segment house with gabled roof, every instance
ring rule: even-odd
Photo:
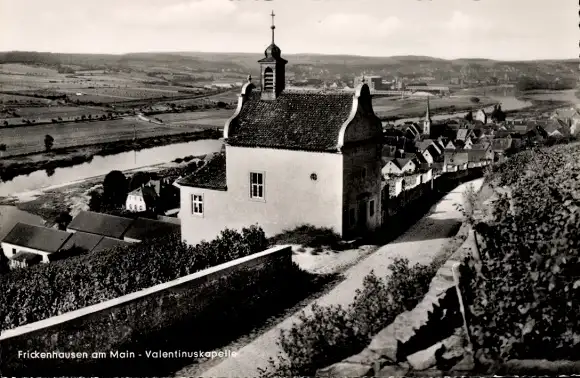
[[[8,259],[11,267],[24,267],[36,264],[41,262],[46,263],[50,261],[49,257],[53,254],[59,252],[67,240],[71,237],[71,233],[44,227],[17,222],[8,234],[4,237],[0,243],[4,254]]]
[[[66,231],[72,233],[81,232],[113,238],[122,240],[124,234],[128,229],[133,221],[133,219],[106,214],[89,211],[81,211],[69,224]]]
[[[281,57],[281,49],[272,42],[260,63],[259,88],[253,84],[250,77],[242,89],[236,110],[224,127],[225,154],[210,162],[192,175],[179,180],[174,184],[181,189],[180,214],[182,240],[193,246],[203,240],[213,240],[224,228],[239,229],[257,224],[270,236],[303,224],[329,228],[345,237],[354,237],[377,229],[381,224],[382,159],[383,136],[381,120],[374,114],[369,86],[364,82],[357,86],[354,92],[310,92],[292,91],[285,88],[285,66],[287,61]]]
[[[568,126],[569,130],[570,130],[570,134],[575,135],[580,131],[580,112],[577,108],[573,107],[566,108],[556,109],[553,113],[551,117],[553,119],[557,119],[561,121]]]
[[[422,141],[416,145],[418,153],[421,153],[428,162],[430,166],[431,165],[438,161],[442,160],[443,153],[444,149],[442,145],[436,140],[427,139]]]
[[[135,220],[123,235],[123,240],[128,242],[137,243],[149,239],[179,232],[181,228],[180,224],[167,222],[139,217]]]
[[[455,144],[450,140],[449,140],[445,146],[445,150],[455,150],[456,148]]]
[[[417,165],[415,163],[412,158],[383,158],[383,165],[382,172],[385,177],[392,174],[398,175],[409,172],[409,173],[414,171],[417,169]]]

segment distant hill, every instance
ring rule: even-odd
[[[288,61],[287,72],[298,79],[318,79],[326,81],[341,80],[346,82],[363,73],[383,76],[389,78],[397,76],[425,81],[448,82],[460,80],[469,83],[492,84],[496,82],[517,81],[519,77],[524,76],[538,80],[565,80],[576,83],[580,60],[499,61],[484,59],[464,59],[448,60],[423,56],[370,57],[347,55],[283,54]],[[22,63],[55,67],[62,66],[72,66],[83,69],[135,70],[144,72],[193,73],[200,73],[243,77],[250,73],[255,77],[258,73],[258,61],[264,54],[238,53],[212,53],[190,52],[152,53],[133,53],[120,55],[90,54],[72,54],[12,51],[14,52],[0,52],[0,63]]]

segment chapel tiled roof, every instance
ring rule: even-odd
[[[22,247],[25,247],[49,253],[57,252],[71,235],[71,233],[44,227],[26,224],[18,222],[14,226],[10,232],[5,236],[2,242]]]
[[[226,169],[226,159],[225,154],[217,154],[212,158],[201,168],[192,174],[176,181],[178,185],[192,187],[219,190],[227,190]]]
[[[238,117],[231,122],[227,142],[233,146],[259,147],[293,149],[315,151],[337,151],[338,139],[341,127],[349,118],[355,99],[352,93],[311,93],[284,91],[274,100],[262,100],[259,92],[253,92],[243,105]]]

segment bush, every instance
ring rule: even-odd
[[[576,359],[580,349],[580,322],[577,314],[580,303],[580,280],[577,275],[580,270],[580,176],[578,172],[580,157],[579,145],[568,145],[517,154],[493,173],[496,182],[509,188],[508,193],[500,195],[493,205],[491,221],[475,226],[483,242],[480,248],[481,264],[472,257],[468,258],[464,274],[472,340],[481,362],[500,361],[511,359]]]
[[[243,229],[241,233],[230,230],[224,230],[219,237],[210,242],[205,242],[195,247],[189,246],[182,242],[179,235],[169,235],[145,242],[75,257],[65,260],[14,271],[6,275],[0,277],[0,289],[6,300],[0,301],[0,329],[9,329],[98,303],[165,282],[238,258],[262,251],[267,249],[267,240],[261,228],[254,226]]]
[[[359,352],[366,347],[374,336],[393,321],[397,315],[416,306],[428,290],[430,282],[442,261],[438,261],[428,266],[417,265],[410,267],[407,259],[396,259],[389,268],[392,273],[385,282],[373,273],[364,278],[363,289],[357,290],[353,303],[346,308],[334,305],[325,307],[317,305],[312,305],[312,314],[308,315],[303,312],[299,317],[299,322],[294,324],[291,329],[281,331],[278,344],[284,352],[275,359],[270,359],[268,368],[260,370],[262,378],[289,376],[314,376],[316,370],[331,365]]]
[[[270,244],[298,244],[306,247],[319,248],[327,247],[335,250],[339,245],[341,238],[336,232],[329,228],[320,228],[307,224],[299,226],[292,230],[287,230],[270,238]]]
[[[480,99],[477,97],[471,97],[470,100],[472,103],[476,103],[476,104],[480,102]]]

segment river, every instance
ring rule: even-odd
[[[532,106],[532,102],[519,100],[514,95],[505,95],[495,92],[486,93],[486,96],[501,104],[502,110],[517,110]],[[432,115],[431,120],[439,120],[453,118],[462,118],[469,112],[465,111],[446,114]],[[410,118],[403,118],[395,121],[395,126],[406,122],[419,122],[422,117],[414,117]],[[493,109],[493,105],[482,109],[489,115]],[[387,122],[383,122],[383,126],[387,124]]]
[[[177,158],[182,158],[189,155],[197,156],[217,152],[222,148],[222,142],[218,140],[198,140],[185,143],[180,143],[134,151],[127,152],[106,156],[95,156],[92,161],[79,165],[55,169],[53,174],[49,176],[45,170],[36,171],[28,175],[18,176],[9,181],[0,183],[0,197],[8,196],[18,193],[32,191],[74,182],[97,176],[104,175],[113,170],[124,171],[169,162]]]

